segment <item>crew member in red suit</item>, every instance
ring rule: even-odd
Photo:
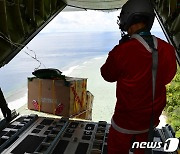
[[[153,8],[148,0],[129,0],[123,5],[119,18],[119,26],[123,34],[127,31],[127,35],[124,35],[120,41],[109,53],[108,57],[105,63],[101,68],[101,74],[104,79],[109,82],[117,82],[116,93],[117,100],[115,110],[111,122],[108,139],[108,154],[129,154],[133,141],[140,142],[147,141],[148,137],[147,138],[150,125],[150,121],[152,114],[152,52],[151,47],[157,48],[158,52],[158,63],[156,81],[156,89],[155,98],[153,106],[154,113],[153,120],[153,126],[156,127],[159,123],[159,118],[166,104],[166,85],[172,80],[176,73],[176,61],[175,50],[172,45],[156,37],[151,35],[150,31],[153,24],[155,15],[154,14]],[[134,149],[134,154],[144,154],[144,149]]]

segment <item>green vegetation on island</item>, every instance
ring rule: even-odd
[[[167,104],[165,108],[165,112],[167,116],[167,123],[169,123],[173,128],[176,134],[177,139],[179,136],[180,138],[180,69],[179,66],[175,77],[174,78],[171,83],[166,86],[167,90]]]

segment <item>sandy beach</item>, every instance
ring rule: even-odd
[[[115,97],[116,87],[116,83],[111,83],[104,81],[100,73],[100,67],[104,64],[107,57],[108,56],[104,56],[102,57],[94,58],[86,62],[79,66],[74,68],[71,72],[67,73],[66,75],[77,77],[81,77],[88,78],[88,85],[87,89],[94,95],[93,110],[93,114],[92,116],[94,121],[104,120],[110,123],[112,115],[113,115],[116,101],[116,95]],[[166,125],[166,119],[165,115],[161,115],[160,118],[160,122],[158,126],[158,128],[162,128],[161,127]]]
[[[88,78],[87,90],[89,90],[94,96],[92,119],[94,121],[106,120],[109,124],[112,116],[114,111],[116,99],[115,93],[116,87],[116,83],[109,83],[103,80],[100,73],[100,68],[104,63],[107,57],[106,55],[103,56],[94,58],[87,61],[81,64],[71,67],[65,71],[64,70],[63,74],[68,76],[77,77]],[[15,109],[17,110],[24,105],[27,104],[27,87],[23,87],[22,89],[18,90],[12,95],[7,98],[8,105],[11,109]],[[166,118],[163,114],[160,118],[160,123],[158,127],[160,128],[166,124]]]
[[[104,62],[106,58],[106,56],[102,57],[94,58],[90,60],[85,62],[80,66],[75,68],[68,74],[66,72],[66,75],[76,77],[88,78],[88,80],[87,89],[94,95],[93,110],[93,121],[105,120],[108,122],[110,122],[112,114],[113,114],[116,100],[115,97],[115,83],[109,83],[103,80],[100,73],[100,68]]]

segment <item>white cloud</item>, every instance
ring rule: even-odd
[[[95,11],[90,10],[86,11],[82,11],[66,12],[62,12],[41,31],[45,33],[52,32],[79,32],[98,31],[119,31],[117,23],[117,16],[119,15],[120,11],[121,10],[111,12],[107,13],[109,12]],[[154,32],[158,32],[162,31],[157,20],[155,20],[152,30]]]
[[[89,11],[85,11],[67,12],[62,12],[51,22],[44,28],[42,32],[67,32],[88,31],[119,31],[118,26],[116,23],[117,19],[117,15],[118,17],[120,11],[116,11],[108,13],[108,12],[97,11],[87,10]]]

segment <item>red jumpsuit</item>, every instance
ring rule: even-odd
[[[131,39],[119,45],[115,46],[113,50],[109,52],[109,55],[105,63],[101,68],[101,74],[104,79],[109,82],[113,82],[117,81],[116,95],[117,99],[114,115],[113,115],[112,119],[117,126],[126,131],[131,130],[138,131],[148,130],[150,125],[150,121],[152,110],[152,53],[147,50],[140,41],[132,37]],[[166,103],[166,90],[165,85],[169,83],[173,78],[176,72],[176,62],[175,51],[173,47],[168,43],[158,38],[157,37],[158,51],[158,65],[156,85],[156,92],[154,106],[154,126],[157,126],[159,122],[159,118]],[[109,132],[108,141],[108,154],[128,154],[128,152],[131,147],[131,142],[133,135],[122,131],[122,132],[115,130],[112,125]],[[145,133],[141,133],[136,135],[135,140],[140,142],[147,141],[147,131]],[[139,154],[144,152],[142,151],[135,150],[135,153]]]

